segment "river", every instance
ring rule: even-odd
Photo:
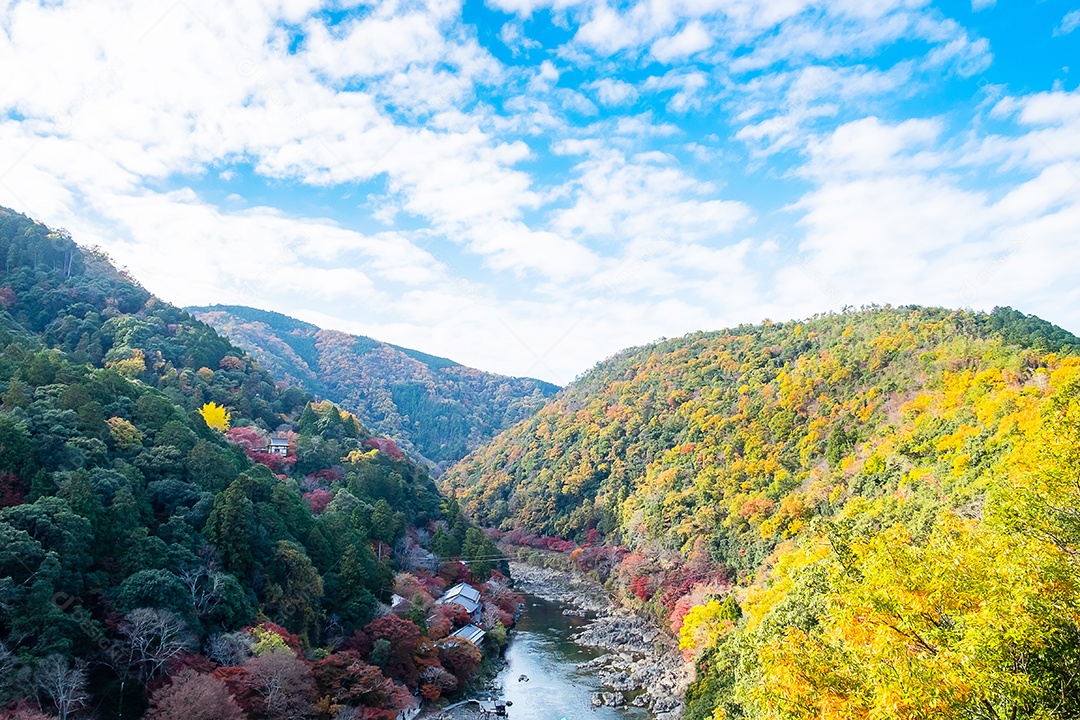
[[[577,665],[598,657],[603,651],[576,645],[570,636],[590,623],[590,619],[563,615],[564,605],[525,594],[525,609],[510,637],[505,657],[508,666],[495,679],[502,697],[513,702],[508,715],[513,720],[585,720],[647,720],[651,716],[643,708],[592,708],[590,701],[591,693],[602,690],[596,670],[578,670]]]

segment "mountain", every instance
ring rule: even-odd
[[[276,313],[239,306],[214,305],[187,309],[197,317],[231,339],[277,377],[338,403],[355,414],[370,428],[397,441],[402,447],[444,468],[484,443],[500,431],[535,413],[559,388],[539,380],[503,376],[469,368],[447,359],[317,326]]]
[[[503,433],[442,475],[439,485],[477,521],[500,529],[508,542],[541,547],[578,547],[570,558],[621,592],[628,603],[665,619],[698,664],[698,679],[687,694],[688,718],[1075,717],[1080,710],[1080,527],[1075,508],[1080,506],[1080,339],[1059,327],[1005,307],[986,313],[914,307],[886,307],[703,333],[625,351],[601,363],[531,418]]]
[[[469,526],[452,502],[443,507],[427,468],[402,455],[391,440],[373,436],[351,413],[272,379],[259,364],[206,324],[153,296],[97,250],[81,248],[67,235],[5,208],[0,210],[0,718],[140,717],[150,701],[150,718],[395,717],[421,689],[431,699],[464,685],[482,657],[475,646],[444,640],[456,620],[451,611],[430,610],[447,582],[483,580],[497,562],[496,550],[477,528]],[[486,596],[489,637],[500,638],[498,622],[511,623],[515,596],[503,595],[502,606]],[[461,554],[474,563],[445,562],[437,576],[428,570],[422,539],[434,538],[444,559]],[[391,615],[379,606],[399,591],[413,601]]]

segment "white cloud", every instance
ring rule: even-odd
[[[595,91],[600,102],[604,105],[610,107],[616,107],[631,104],[637,99],[638,95],[637,89],[631,83],[609,78],[603,78],[586,85]]]
[[[996,6],[996,0],[972,0],[971,4],[973,12],[977,12]]]
[[[673,36],[660,38],[652,44],[651,53],[658,60],[663,63],[669,63],[674,60],[685,58],[708,48],[712,45],[713,39],[700,22],[691,22]]]
[[[781,319],[871,301],[1008,304],[1080,324],[1074,278],[1080,217],[1080,93],[1059,90],[1027,95],[1003,86],[991,108],[954,102],[913,117],[913,109],[994,61],[988,42],[925,0],[631,0],[489,0],[515,17],[483,33],[463,22],[461,0],[380,1],[340,9],[347,19],[334,25],[311,1],[189,0],[169,8],[125,0],[56,4],[11,0],[0,4],[0,67],[32,70],[6,74],[0,94],[0,201],[103,245],[153,290],[178,303],[244,302],[455,358],[475,366],[565,381],[610,352],[665,335],[771,317]],[[564,44],[541,47],[530,16],[549,8]],[[295,190],[297,196],[288,213],[271,206]]]
[[[553,227],[563,235],[597,239],[621,244],[640,239],[667,239],[682,243],[714,239],[750,221],[752,213],[744,203],[710,197],[715,190],[681,171],[670,157],[660,154],[643,154],[628,159],[621,153],[601,145],[576,146],[568,143],[566,152],[586,152],[587,156],[574,167],[575,178],[563,194],[574,197],[573,205],[554,212]]]
[[[515,56],[519,55],[523,52],[542,47],[541,43],[525,36],[521,23],[515,22],[507,22],[502,27],[499,34],[500,40],[512,51]]]
[[[1072,33],[1076,28],[1080,27],[1080,10],[1072,10],[1065,15],[1060,23],[1054,31],[1054,36],[1063,36]]]
[[[1059,321],[1067,320],[1049,287],[1063,289],[1080,259],[1080,247],[1068,238],[1080,231],[1080,162],[1042,157],[1040,173],[1000,195],[985,189],[966,188],[962,177],[948,172],[960,162],[977,162],[992,169],[1001,162],[1000,156],[966,157],[963,147],[951,147],[938,120],[909,120],[892,126],[872,117],[846,124],[813,145],[803,175],[816,183],[793,207],[806,237],[777,251],[779,307],[793,307],[806,297],[821,307],[876,302],[933,304],[987,308],[997,305],[1017,305]],[[1040,119],[1071,117],[1070,97],[1036,97],[1019,102]],[[1038,129],[1020,133],[1013,142],[1027,146]]]
[[[643,90],[660,92],[672,90],[677,90],[668,102],[668,109],[675,113],[681,113],[698,107],[702,101],[698,93],[709,84],[705,74],[697,71],[689,71],[685,72],[673,70],[662,76],[651,76],[642,85]]]

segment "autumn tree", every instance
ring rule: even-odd
[[[228,430],[231,416],[227,409],[214,402],[210,402],[202,406],[198,411],[208,427],[224,432]]]
[[[239,707],[222,682],[209,675],[199,673],[187,667],[170,678],[170,683],[155,691],[151,697],[150,707],[146,716],[147,720],[243,720],[244,716]]]
[[[245,665],[251,687],[261,699],[265,709],[265,716],[269,720],[291,720],[310,717],[316,697],[316,690],[311,668],[289,649],[279,649],[250,659]]]

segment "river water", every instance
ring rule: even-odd
[[[589,619],[562,615],[563,605],[525,594],[525,610],[511,633],[506,655],[507,667],[497,676],[496,683],[501,689],[501,696],[513,702],[508,714],[514,720],[648,720],[650,714],[642,708],[593,708],[590,703],[591,693],[602,689],[595,671],[580,670],[575,666],[603,654],[601,650],[581,647],[570,639],[571,635],[589,623]]]

